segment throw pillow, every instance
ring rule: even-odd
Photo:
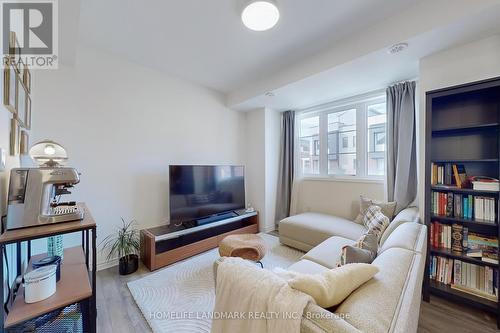
[[[366,263],[370,264],[377,256],[378,244],[378,238],[376,234],[370,231],[360,237],[356,245],[353,246],[349,245],[343,247],[340,260],[340,265],[344,265],[352,263]]]
[[[354,222],[359,224],[363,224],[364,215],[366,214],[366,210],[371,206],[375,205],[381,207],[382,213],[390,219],[391,221],[394,216],[397,204],[396,202],[385,202],[374,200],[360,195],[360,212],[356,218]]]
[[[368,208],[364,217],[364,224],[367,229],[371,233],[375,234],[377,238],[377,242],[379,242],[382,235],[385,230],[388,226],[390,222],[388,217],[383,214],[381,210],[381,207],[373,205]]]
[[[303,292],[313,297],[317,304],[325,309],[339,304],[355,290],[374,276],[379,271],[377,267],[371,264],[357,263],[353,263],[332,269],[320,274],[304,274],[292,272],[293,277],[287,282],[291,287],[295,289]]]

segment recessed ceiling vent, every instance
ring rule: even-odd
[[[390,54],[394,54],[399,53],[403,51],[408,47],[408,43],[398,43],[388,48],[387,52]]]

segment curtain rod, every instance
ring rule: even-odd
[[[396,81],[388,85],[388,87],[390,87],[394,86],[398,84],[409,82],[418,82],[418,78],[412,78],[414,79],[409,79],[398,81]]]

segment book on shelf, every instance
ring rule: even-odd
[[[481,260],[492,264],[497,264],[499,263],[498,258],[498,254],[497,250],[483,250]]]
[[[498,271],[496,268],[468,263],[461,260],[446,258],[439,256],[431,256],[429,262],[429,278],[434,281],[447,285],[454,289],[493,301],[498,303]]]
[[[474,176],[469,179],[472,184],[472,188],[475,190],[488,191],[494,191],[498,192],[500,189],[500,185],[499,180],[494,178],[481,176]]]
[[[431,168],[431,185],[446,185],[453,186],[457,187],[457,183],[454,174],[454,168],[457,168],[457,165],[449,163],[432,163]],[[460,165],[457,170],[459,169],[465,171],[464,165]]]
[[[457,187],[462,188],[464,188],[466,184],[467,174],[466,176],[466,171],[464,165],[458,164],[454,164],[452,165],[453,171],[453,173]]]
[[[463,250],[463,226],[459,224],[452,224],[451,229],[452,227],[451,233],[452,231],[452,248],[451,246],[452,251],[457,252],[462,252]]]
[[[438,216],[442,216],[459,218],[480,220],[487,223],[496,223],[497,212],[496,198],[492,197],[448,192],[448,193],[436,190],[431,192],[431,213]]]
[[[481,249],[469,249],[471,250],[467,250],[466,255],[469,257],[478,258],[482,258],[482,256],[483,254]]]
[[[476,258],[485,262],[494,264],[498,263],[498,251],[499,243],[497,237],[471,232],[465,227],[456,223],[449,225],[434,221],[430,225],[430,244],[431,248],[449,250],[460,255],[472,258]]]

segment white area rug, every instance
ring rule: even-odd
[[[211,321],[208,317],[213,310],[215,298],[213,263],[219,257],[217,248],[175,264],[143,278],[128,283],[129,288],[138,306],[154,332],[173,332],[177,333],[188,332],[210,332]],[[268,245],[268,252],[262,261],[266,269],[277,267],[285,268],[298,261],[303,253],[297,250],[281,245],[277,237],[266,234],[260,234]]]

